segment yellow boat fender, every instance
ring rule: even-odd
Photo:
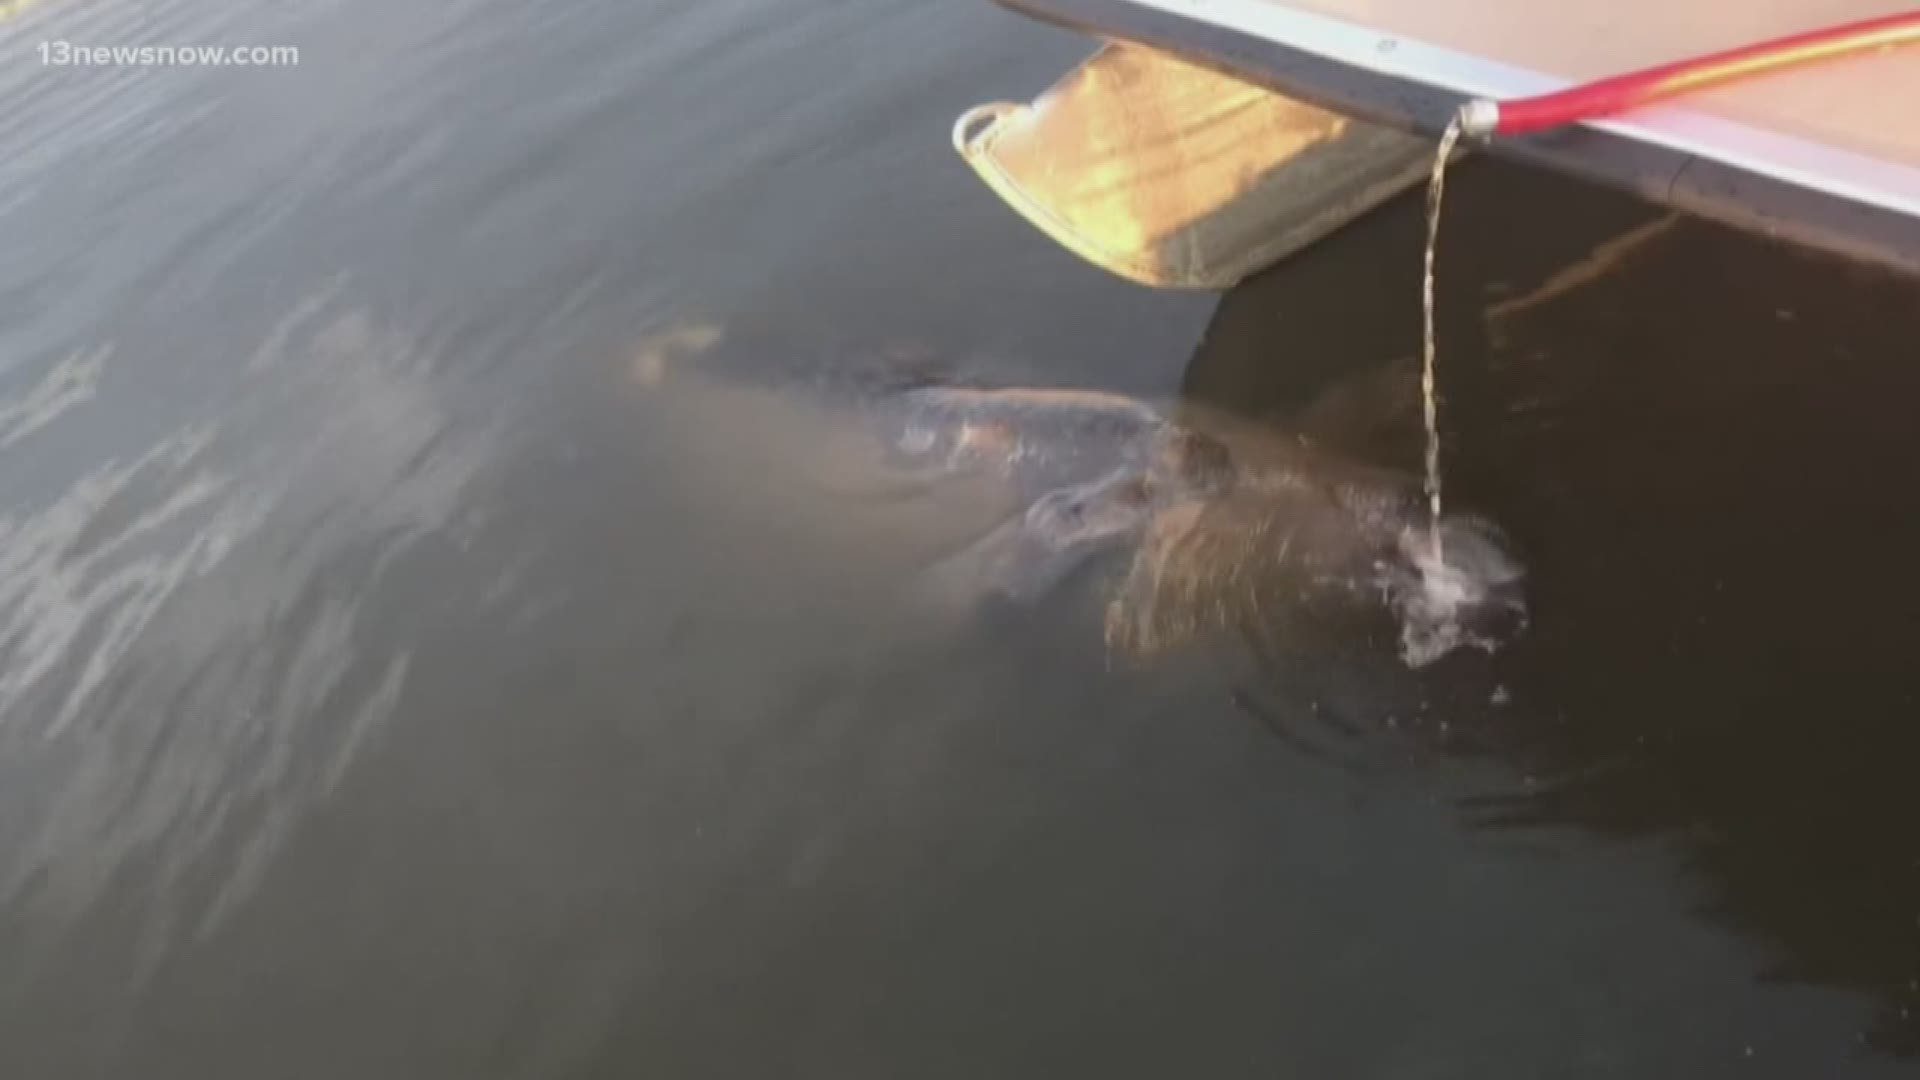
[[[1088,261],[1130,280],[1162,289],[1224,289],[1310,243],[1422,179],[1430,149],[1415,136],[1355,121],[1156,51],[1109,44],[1030,104],[996,101],[967,110],[952,127],[953,147],[995,193],[1044,233]]]

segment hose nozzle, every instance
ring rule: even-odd
[[[1500,108],[1496,102],[1486,99],[1473,99],[1464,104],[1457,115],[1457,122],[1462,132],[1469,137],[1482,140],[1490,138],[1498,127],[1500,119]]]

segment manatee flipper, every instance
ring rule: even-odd
[[[1098,481],[1056,490],[1041,497],[1026,511],[1006,521],[969,546],[928,570],[921,588],[948,603],[968,603],[995,597],[1020,603],[1035,600],[1060,583],[1097,554],[1143,531],[1154,510],[1139,469],[1121,469]]]

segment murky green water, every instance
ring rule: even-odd
[[[985,384],[1066,386],[1199,401],[1259,419],[1346,399],[1339,450],[1417,476],[1420,206],[1415,195],[1225,299],[1156,295],[1103,279],[1030,232],[950,158],[946,124],[969,104],[1036,91],[1086,47],[976,2],[160,2],[45,0],[0,25],[0,141],[0,941],[0,1075],[29,1077],[1146,1076],[1872,1076],[1905,1071],[1920,967],[1912,649],[1920,639],[1920,521],[1902,472],[1919,457],[1916,288],[1543,178],[1474,162],[1454,173],[1439,294],[1447,498],[1502,522],[1528,562],[1531,628],[1508,648],[1409,670],[1377,624],[1309,621],[1136,660],[1107,649],[1097,570],[1036,605],[930,621],[900,601],[917,570],[1005,510],[966,484],[889,500],[809,480],[849,478],[838,434],[777,389],[875,363],[935,367]],[[303,62],[285,70],[47,70],[34,49],[49,38],[100,44],[297,44]],[[662,390],[646,349],[667,328],[723,328],[707,359],[756,389],[709,411]]]

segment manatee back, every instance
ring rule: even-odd
[[[1143,468],[1164,422],[1157,412],[1133,399],[1090,392],[1026,388],[988,389],[952,386],[921,386],[900,393],[872,414],[890,453],[900,462],[929,470],[985,470],[999,473],[1013,483],[1023,499],[1031,501],[1048,493],[1096,481],[1118,470]]]

